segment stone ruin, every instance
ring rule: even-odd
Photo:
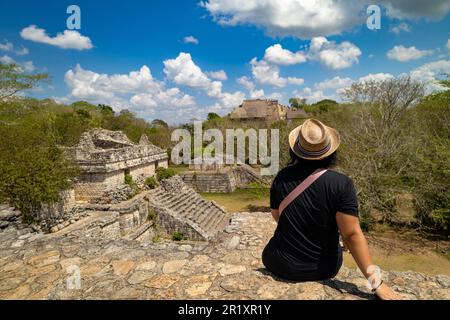
[[[126,193],[127,186],[124,179],[128,173],[138,185],[142,186],[146,178],[154,175],[157,167],[168,167],[168,159],[167,152],[149,142],[147,136],[143,135],[138,145],[129,140],[125,134],[119,131],[112,131],[101,129],[96,129],[83,134],[77,146],[73,148],[66,148],[67,153],[79,166],[82,173],[78,178],[74,186],[75,198],[76,202],[107,202],[114,201],[114,194]],[[119,200],[124,199],[121,196]]]
[[[172,235],[177,233],[185,239],[205,241],[213,239],[216,234],[225,228],[229,221],[229,214],[214,202],[205,200],[193,189],[186,185],[180,177],[176,176],[160,182],[160,186],[152,190],[144,185],[145,179],[155,175],[156,168],[161,167],[168,168],[168,157],[166,151],[150,143],[144,134],[138,144],[134,143],[122,132],[96,129],[83,134],[78,144],[71,148],[64,148],[66,155],[73,159],[81,169],[81,173],[75,182],[72,189],[61,192],[61,202],[43,207],[39,218],[41,230],[61,234],[71,233],[94,237],[113,239],[124,238],[132,240],[149,241],[158,234]],[[0,227],[6,227],[20,225],[15,211],[5,209],[4,220],[0,215]],[[125,175],[130,175],[142,191],[135,196],[125,181]]]
[[[192,161],[189,165],[189,170],[185,172],[179,173],[185,183],[194,189],[199,192],[214,193],[227,193],[235,191],[238,188],[247,188],[250,183],[254,182],[258,182],[262,184],[268,184],[269,182],[260,175],[258,170],[244,163],[239,163],[235,158],[228,155],[224,155],[225,160],[219,163],[213,159],[209,160]]]

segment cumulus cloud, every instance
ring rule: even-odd
[[[448,50],[450,50],[450,39],[448,39],[447,44],[448,45],[446,45]]]
[[[25,47],[22,46],[21,49],[17,50],[16,53],[17,55],[22,56],[27,55],[29,54],[29,50]]]
[[[191,88],[209,88],[211,81],[205,73],[193,62],[190,54],[188,53],[181,52],[176,59],[169,59],[164,61],[164,72],[169,80],[174,82],[179,85],[183,85],[187,86]]]
[[[444,87],[438,83],[437,79],[441,78],[443,74],[450,74],[450,60],[440,60],[427,63],[417,68],[413,69],[410,73],[411,78],[415,80],[420,81],[427,83],[427,91],[431,92],[431,91],[444,89]]]
[[[214,20],[220,24],[225,25],[251,24],[263,27],[270,35],[277,36],[287,36],[292,35],[301,38],[310,38],[316,36],[338,34],[360,22],[361,18],[355,10],[356,0],[343,1],[325,0],[320,1],[300,0],[287,0],[283,1],[275,0],[249,0],[245,1],[225,0],[209,0],[202,3],[203,7],[211,14]]]
[[[3,40],[5,41],[2,43],[0,43],[0,51],[10,52],[15,54],[19,56],[23,56],[29,54],[29,53],[28,49],[22,46],[21,49],[15,50],[14,45],[14,44],[7,40]]]
[[[321,90],[314,90],[309,87],[307,87],[302,90],[295,90],[292,92],[296,97],[304,99],[309,103],[314,103],[324,99],[331,99],[335,100],[338,98],[333,95],[325,95],[323,91]]]
[[[3,51],[8,52],[12,51],[14,47],[12,43],[6,40],[5,39],[4,43],[0,43],[0,51]]]
[[[253,81],[248,77],[247,76],[243,76],[241,77],[236,79],[236,82],[242,86],[246,89],[250,91],[255,89],[255,85]]]
[[[203,90],[208,96],[217,100],[214,106],[215,110],[219,108],[223,111],[227,111],[240,104],[245,97],[245,94],[240,91],[237,91],[233,93],[223,92],[223,85],[221,81],[214,81],[208,77],[209,72],[203,72],[201,68],[193,61],[190,54],[181,52],[175,59],[169,59],[164,61],[164,72],[169,80],[179,85],[183,85],[190,88]],[[219,77],[223,78],[226,77],[226,73],[221,71],[217,72],[212,72],[215,78]]]
[[[239,84],[247,90],[248,90],[250,98],[253,99],[260,99],[266,97],[265,92],[263,89],[257,89],[255,84],[250,77],[244,76],[243,77],[237,78],[236,81]]]
[[[195,45],[199,44],[199,40],[193,36],[192,35],[184,37],[183,41],[184,43],[193,44],[197,44]]]
[[[93,46],[89,37],[81,35],[78,31],[70,30],[66,30],[62,33],[58,33],[55,37],[52,37],[47,34],[46,30],[39,28],[35,25],[30,25],[22,30],[20,34],[23,39],[33,41],[35,42],[48,44],[54,46],[65,49],[73,49],[80,50],[91,49]]]
[[[359,62],[359,56],[361,55],[361,51],[358,47],[351,43],[347,41],[338,44],[333,41],[329,41],[324,37],[316,37],[311,40],[308,56],[312,59],[317,60],[329,68],[337,70],[338,69],[348,68],[354,64]]]
[[[450,2],[447,0],[436,0],[432,1],[412,0],[382,0],[381,3],[386,9],[387,15],[390,17],[398,19],[409,19],[428,18],[438,20],[446,16],[450,9]]]
[[[276,36],[294,36],[304,39],[308,39],[319,36],[326,36],[340,34],[358,25],[364,25],[366,18],[366,9],[369,4],[373,4],[373,1],[365,0],[348,0],[344,1],[330,0],[286,0],[282,1],[276,0],[249,0],[245,1],[227,0],[206,0],[200,3],[210,14],[214,21],[222,25],[234,26],[241,24],[255,25],[266,30],[269,35]],[[446,0],[425,1],[419,0],[381,0],[380,4],[385,7],[389,17],[399,19],[415,19],[424,17],[434,19],[439,19],[447,15],[450,10],[450,2]]]
[[[253,58],[250,63],[252,68],[252,72],[254,79],[260,83],[277,87],[283,87],[289,84],[301,84],[305,81],[301,78],[291,77],[285,78],[280,76],[280,71],[278,67],[274,65],[269,64],[266,60],[259,60],[259,61],[255,58]]]
[[[315,84],[315,88],[321,91],[330,90],[335,90],[345,88],[350,86],[353,82],[354,81],[350,78],[346,77],[347,78],[342,78],[338,76],[335,77],[331,79],[327,79],[321,82]]]
[[[383,81],[394,78],[395,77],[391,74],[387,73],[381,73],[371,74],[371,73],[367,75],[359,78],[359,82],[363,82],[378,81]]]
[[[224,70],[221,70],[217,71],[213,71],[205,73],[210,77],[210,78],[218,80],[225,81],[228,79],[226,72]]]
[[[250,98],[253,99],[261,99],[265,97],[265,93],[264,90],[260,89],[261,90],[254,90],[250,91]]]
[[[96,103],[106,103],[111,105],[117,110],[128,108],[135,111],[140,111],[145,114],[151,113],[153,108],[160,107],[167,108],[177,108],[195,105],[194,98],[181,92],[178,88],[166,88],[163,82],[154,79],[149,68],[146,66],[141,67],[139,71],[133,71],[128,74],[100,74],[93,71],[83,69],[79,64],[74,69],[68,70],[65,75],[65,81],[71,91],[70,98],[86,100]]]
[[[292,65],[301,63],[307,61],[304,52],[299,51],[294,53],[286,49],[283,49],[280,44],[276,44],[269,47],[265,50],[265,55],[263,59],[274,64],[285,65]]]
[[[35,67],[32,61],[21,62],[17,62],[16,60],[11,57],[7,55],[2,55],[4,56],[0,56],[0,63],[7,64],[15,64],[19,67],[17,69],[18,71],[19,72],[33,72],[35,69]]]
[[[407,48],[401,45],[399,46],[395,46],[390,50],[388,51],[387,56],[388,58],[392,60],[396,60],[402,62],[419,59],[426,56],[430,55],[434,52],[431,50],[420,50],[418,49],[414,46]]]
[[[0,57],[0,62],[4,64],[12,64],[17,62],[11,57],[7,55],[4,55]]]
[[[411,32],[411,26],[408,24],[403,22],[397,25],[391,26],[389,31],[398,35],[399,34],[402,32]]]

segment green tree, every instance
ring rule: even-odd
[[[48,74],[30,74],[24,73],[20,66],[16,64],[4,64],[0,63],[0,101],[6,99],[15,95],[20,92],[33,88],[36,84],[44,80],[48,80]]]
[[[209,113],[208,112],[207,119],[209,121],[210,121],[222,118],[216,113],[211,113],[213,112]]]
[[[290,98],[289,101],[290,107],[295,110],[304,109],[305,105],[306,107],[307,105],[306,99],[302,98]]]
[[[78,172],[76,166],[66,159],[62,151],[55,143],[45,123],[34,122],[35,119],[28,119],[17,125],[0,125],[0,161],[0,176],[2,181],[0,185],[0,202],[6,202],[18,209],[22,212],[24,222],[30,223],[37,220],[42,204],[49,204],[56,203],[60,198],[60,192],[70,187],[73,179]]]
[[[163,128],[167,129],[169,127],[167,123],[165,121],[158,119],[154,119],[151,123],[151,125],[155,128]]]

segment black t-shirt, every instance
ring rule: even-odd
[[[276,256],[281,257],[282,263],[275,262],[276,268],[285,270],[272,270],[282,276],[284,275],[289,278],[301,278],[305,276],[312,279],[330,275],[340,268],[342,261],[336,217],[337,211],[358,217],[358,206],[355,188],[350,178],[336,171],[328,170],[312,184],[299,196],[284,209],[273,237],[265,251],[271,251],[276,251]],[[292,165],[281,170],[273,181],[270,194],[270,205],[272,209],[278,209],[281,202],[290,192],[312,173],[315,169],[301,167],[297,165]],[[269,252],[265,252],[266,256],[270,256]]]

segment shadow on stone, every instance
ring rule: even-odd
[[[371,300],[377,299],[375,295],[363,291],[358,288],[358,286],[352,283],[335,279],[327,279],[325,280],[315,281],[318,283],[328,287],[337,291],[342,295],[347,294],[353,295],[362,299]],[[274,281],[291,284],[302,283],[302,281],[294,281],[281,278],[274,274],[266,268],[259,268],[254,270],[265,276],[271,277]]]
[[[335,279],[329,279],[325,280],[322,280],[318,282],[338,291],[343,294],[349,294],[357,296],[363,299],[371,300],[376,299],[376,296],[373,294],[365,292],[359,289],[355,284],[348,282]]]

